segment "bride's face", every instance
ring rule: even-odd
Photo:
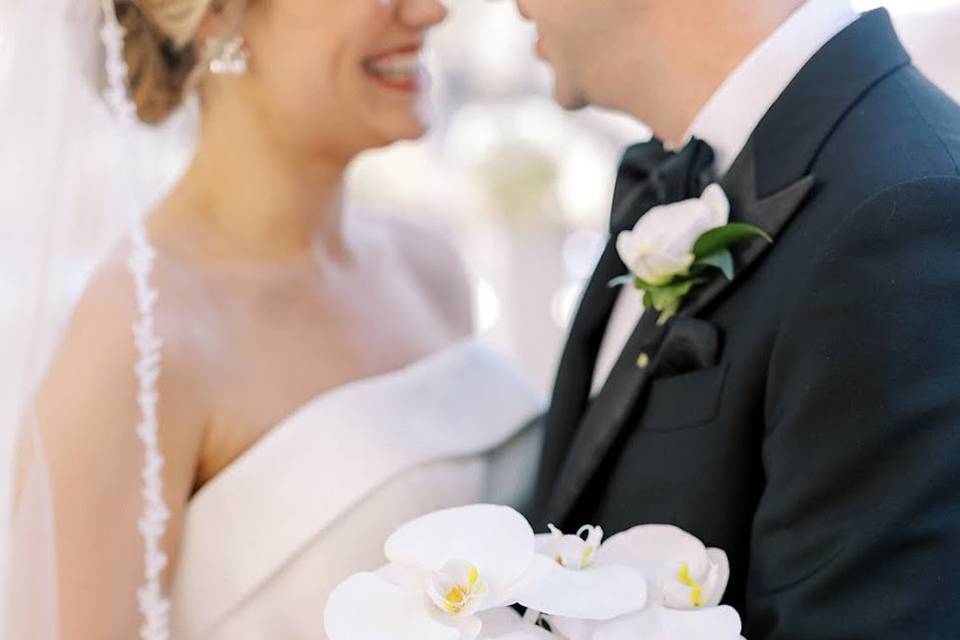
[[[322,151],[349,155],[399,140],[418,138],[425,132],[428,82],[420,56],[427,30],[443,21],[448,12],[442,0],[261,0],[250,5],[246,30],[251,62],[250,77],[259,95],[258,101],[274,123],[295,134],[298,142]]]

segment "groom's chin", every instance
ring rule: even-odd
[[[566,90],[559,84],[554,87],[554,100],[563,109],[569,111],[577,111],[590,106],[590,102],[584,93]]]
[[[569,78],[557,71],[555,65],[552,70],[553,72],[553,97],[555,102],[563,109],[569,111],[576,111],[584,108],[590,106],[591,102],[588,97],[586,92],[581,89],[578,84],[569,80]]]

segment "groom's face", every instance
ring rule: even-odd
[[[664,17],[669,17],[670,7],[678,0],[516,0],[521,13],[536,24],[538,33],[537,54],[552,66],[555,72],[555,98],[566,109],[577,109],[592,104],[616,107],[616,93],[622,90],[626,73],[632,82],[643,81],[643,68],[635,62],[640,52],[642,59],[655,59],[655,32]]]

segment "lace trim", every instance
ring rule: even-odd
[[[124,57],[124,42],[126,31],[119,23],[117,18],[114,0],[101,0],[104,17],[104,21],[101,30],[101,39],[105,49],[105,68],[107,76],[107,85],[105,93],[105,98],[114,113],[126,124],[135,122],[136,116],[136,107],[129,96],[127,84],[128,69]]]
[[[154,310],[159,295],[150,280],[156,255],[147,238],[143,222],[135,226],[130,236],[133,247],[127,265],[134,280],[140,317],[133,328],[139,359],[135,369],[139,384],[138,402],[142,419],[137,428],[137,434],[144,446],[145,456],[142,474],[144,507],[140,517],[138,529],[144,541],[145,584],[138,591],[139,606],[144,619],[141,635],[142,640],[166,640],[169,636],[169,621],[170,603],[163,593],[160,583],[161,576],[168,563],[167,555],[162,551],[162,543],[171,513],[164,500],[162,471],[165,461],[159,446],[157,408],[159,395],[156,387],[161,370],[163,341],[156,334]]]
[[[163,471],[165,460],[159,446],[157,409],[159,396],[156,386],[161,372],[163,341],[157,336],[154,311],[159,294],[151,282],[156,253],[149,243],[144,219],[138,212],[130,236],[132,247],[127,266],[134,281],[139,317],[132,328],[138,353],[138,361],[134,369],[138,380],[138,401],[141,417],[136,432],[144,447],[144,465],[141,473],[143,508],[138,523],[138,530],[144,542],[144,560],[145,582],[137,591],[139,609],[143,618],[140,636],[142,640],[169,640],[170,603],[161,588],[161,576],[169,560],[161,547],[171,513],[163,498]],[[123,55],[125,31],[118,21],[113,0],[101,0],[104,18],[101,36],[106,54],[106,68],[108,84],[105,97],[110,107],[124,126],[124,133],[129,135],[136,120],[136,109],[129,97],[127,83],[127,68]]]

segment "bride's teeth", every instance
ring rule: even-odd
[[[419,61],[417,57],[408,55],[400,56],[398,55],[367,63],[366,68],[373,74],[389,79],[405,79],[409,78],[415,74],[419,65]]]

